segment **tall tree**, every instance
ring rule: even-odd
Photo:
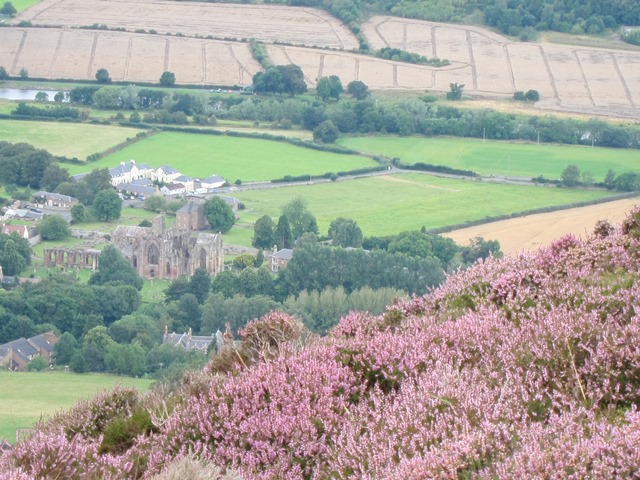
[[[290,226],[293,239],[297,239],[303,234],[308,232],[318,234],[318,229],[316,219],[307,208],[305,200],[300,197],[297,197],[293,199],[283,207],[283,214],[286,216]]]
[[[164,86],[165,87],[169,87],[174,86],[174,85],[176,81],[176,77],[174,73],[169,71],[164,71],[166,72],[163,72],[159,80],[160,85]]]
[[[329,99],[339,100],[340,95],[343,91],[343,86],[339,77],[335,75],[332,75],[327,77],[320,77],[317,84],[316,91],[318,97],[325,101]]]
[[[193,294],[197,299],[200,305],[204,303],[210,291],[211,285],[211,278],[207,272],[203,269],[197,269],[194,274],[191,278],[189,282],[188,288],[188,292]]]
[[[287,248],[291,248],[293,245],[293,238],[290,225],[287,216],[284,214],[280,216],[274,233],[275,233],[276,244],[279,249]]]
[[[216,232],[227,233],[235,223],[235,217],[231,208],[221,197],[214,197],[207,200],[204,205],[204,212],[211,229]]]
[[[94,215],[98,220],[109,221],[120,218],[122,206],[122,201],[116,192],[111,188],[100,191],[95,197],[93,204],[93,211]]]
[[[328,235],[332,238],[334,246],[349,247],[362,247],[363,237],[362,231],[355,220],[339,217],[331,222],[328,232]]]
[[[276,244],[275,233],[275,224],[272,218],[268,215],[264,215],[257,220],[254,225],[254,235],[252,241],[252,245],[257,248],[264,249],[270,249]]]

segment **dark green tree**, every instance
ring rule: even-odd
[[[9,78],[8,72],[7,71],[4,66],[0,66],[0,80],[5,80]]]
[[[329,237],[331,237],[335,246],[348,247],[362,247],[363,235],[361,230],[357,223],[353,220],[340,217],[331,222],[328,232]]]
[[[412,232],[404,232],[400,234],[392,241],[390,243],[387,249],[389,253],[401,253],[412,257],[423,258],[427,258],[433,256],[432,246],[428,236],[418,231],[414,231]]]
[[[111,188],[110,189],[99,191],[95,197],[93,204],[93,213],[96,219],[104,221],[111,221],[120,218],[122,206],[122,201],[116,192],[116,191]]]
[[[20,274],[28,265],[28,261],[21,252],[17,240],[15,235],[10,236],[2,235],[4,237],[10,237],[4,241],[0,253],[0,266],[2,266],[3,272],[6,275],[12,276]]]
[[[335,126],[331,120],[326,120],[319,125],[313,129],[313,138],[315,142],[324,143],[334,143],[337,139],[339,135],[339,129]]]
[[[164,71],[166,72],[163,72],[159,80],[160,85],[161,85],[165,87],[170,87],[174,86],[176,81],[176,77],[174,73],[169,71]]]
[[[211,229],[216,232],[227,233],[235,223],[235,217],[231,208],[221,197],[214,197],[207,200],[204,205],[204,212]]]
[[[463,84],[455,83],[451,83],[450,86],[450,91],[446,93],[446,98],[449,100],[460,100],[462,97],[463,90],[465,85]]]
[[[86,207],[82,204],[75,204],[71,209],[72,223],[75,224],[83,223],[87,220],[88,214]]]
[[[260,249],[271,249],[276,244],[275,235],[275,224],[272,218],[268,215],[264,215],[257,220],[254,225],[254,235],[252,241],[253,246]]]
[[[476,237],[471,241],[470,246],[462,247],[462,259],[468,266],[477,260],[486,258],[491,255],[496,258],[502,257],[502,253],[500,249],[500,243],[496,240],[490,240],[488,241],[481,237]]]
[[[70,231],[68,223],[59,215],[45,215],[39,225],[40,234],[44,240],[52,240],[50,241],[60,240],[69,237],[71,232]]]
[[[366,99],[369,95],[369,90],[367,85],[363,82],[359,80],[351,81],[347,86],[347,92],[351,95],[357,100],[362,100]]]
[[[96,71],[95,77],[98,83],[106,84],[111,83],[112,80],[107,69],[103,68],[101,68]]]
[[[291,233],[294,240],[298,238],[303,234],[309,232],[318,235],[318,229],[316,219],[307,208],[305,200],[300,197],[297,197],[293,199],[283,207],[283,213],[287,218],[291,229]]]
[[[146,362],[146,354],[144,348],[137,342],[122,345],[114,342],[109,345],[104,356],[104,362],[106,371],[120,375],[126,375],[136,377],[142,376],[147,371]]]
[[[188,288],[188,292],[193,294],[197,299],[199,304],[203,304],[206,300],[211,288],[211,278],[207,272],[203,269],[197,269],[194,274],[189,281]]]
[[[332,75],[327,77],[320,77],[317,84],[316,91],[318,97],[325,101],[329,99],[339,100],[340,95],[343,91],[343,86],[339,77],[335,75]]]
[[[113,245],[107,245],[100,254],[98,270],[89,278],[89,284],[96,285],[103,285],[112,282],[120,283],[132,286],[141,291],[143,282],[136,271],[126,258],[124,258],[118,249]]]
[[[561,181],[562,185],[569,187],[576,186],[580,184],[580,175],[581,173],[578,167],[574,164],[570,164],[562,171],[561,176]]]
[[[40,181],[40,187],[46,191],[53,192],[62,182],[69,182],[71,178],[68,172],[65,168],[61,168],[57,163],[50,163],[43,171]]]
[[[0,14],[5,15],[12,17],[16,15],[17,11],[13,4],[10,2],[5,2],[0,10]]]
[[[100,372],[106,370],[105,358],[110,347],[115,344],[109,335],[105,326],[97,326],[88,331],[84,338],[82,348],[82,353],[87,371]]]
[[[77,348],[77,341],[73,335],[69,332],[64,332],[54,346],[54,355],[55,363],[60,366],[65,365],[70,365],[74,355],[76,354]]]
[[[286,215],[282,214],[279,218],[274,234],[275,234],[276,244],[279,249],[288,248],[292,248],[293,244],[293,236],[291,230],[290,224]]]

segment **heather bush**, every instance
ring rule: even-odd
[[[480,260],[425,296],[397,301],[380,317],[352,311],[323,338],[309,336],[298,320],[281,313],[273,313],[241,329],[239,344],[230,339],[204,371],[186,376],[180,388],[142,398],[122,388],[82,403],[69,413],[56,416],[0,459],[0,478],[150,478],[162,471],[169,478],[218,478],[224,474],[253,479],[440,478],[444,479],[547,478],[585,479],[638,478],[640,456],[640,210],[635,210],[619,228],[600,222],[589,240],[567,236],[538,251],[505,258]]]

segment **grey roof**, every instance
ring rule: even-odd
[[[193,180],[191,178],[184,175],[180,175],[173,180],[176,182],[188,182]]]
[[[215,183],[224,182],[226,181],[223,177],[215,175],[212,175],[212,176],[202,179],[201,182],[211,183]]]
[[[237,204],[240,203],[238,199],[234,197],[222,195],[214,195],[212,196],[218,197],[224,200],[228,205],[232,206]]]
[[[286,249],[282,249],[275,253],[269,255],[270,258],[275,258],[285,260],[291,260],[293,255],[293,251],[292,249],[288,249],[284,248]]]
[[[36,345],[43,350],[49,352],[53,351],[53,345],[49,342],[46,339],[43,335],[38,335],[28,339],[29,342]]]
[[[24,338],[21,338],[4,344],[2,346],[7,348],[11,348],[22,356],[28,361],[29,356],[37,355],[40,352],[34,347]]]
[[[138,185],[131,183],[124,183],[117,186],[117,190],[133,193],[147,195],[151,195],[155,194],[157,190],[156,190],[155,186]]]
[[[92,172],[87,172],[83,173],[77,174],[71,176],[72,179],[77,182],[79,181],[91,173]]]
[[[166,174],[179,173],[179,171],[172,167],[168,165],[163,165],[157,168],[159,169],[156,170],[164,172]]]
[[[196,212],[203,208],[203,206],[201,203],[193,202],[189,202],[175,212],[177,213],[189,213]]]
[[[173,333],[165,335],[163,343],[167,343],[175,347],[182,346],[186,351],[197,350],[206,350],[215,339],[215,335],[207,336],[189,336],[187,333],[179,334]]]
[[[131,182],[130,183],[130,184],[140,186],[148,186],[153,184],[153,183],[150,179],[146,178],[139,178],[141,179],[136,179]]]
[[[67,202],[79,202],[79,200],[73,197],[66,195],[50,192],[40,191],[33,194],[33,198],[44,198],[48,200],[57,200]]]
[[[138,164],[135,161],[131,160],[128,162],[123,162],[113,168],[109,169],[109,173],[110,173],[112,177],[116,177],[129,172],[133,169],[134,165],[140,170],[145,170],[143,169],[152,170],[154,169],[149,165],[144,163]]]

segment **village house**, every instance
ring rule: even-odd
[[[213,175],[212,176],[199,180],[199,187],[206,189],[212,189],[221,187],[227,182],[222,176]]]
[[[144,163],[138,164],[133,159],[128,162],[122,162],[116,167],[109,169],[109,173],[111,177],[111,184],[116,187],[123,183],[130,183],[137,179],[146,178],[150,178],[154,175],[155,171],[152,167]]]
[[[188,203],[176,211],[176,227],[189,230],[202,230],[207,227],[208,223],[204,214],[204,203],[201,201],[189,201]]]
[[[0,367],[5,367],[15,371],[25,371],[29,362],[39,356],[47,360],[51,365],[54,345],[58,342],[58,338],[53,331],[51,331],[32,337],[28,339],[22,338],[0,345]]]
[[[39,208],[51,208],[70,209],[75,205],[80,203],[78,199],[67,195],[42,191],[40,191],[33,194],[32,199],[33,203]]]
[[[167,344],[177,348],[178,347],[184,348],[187,352],[192,351],[200,351],[206,353],[209,347],[216,339],[216,335],[214,334],[210,336],[193,336],[192,331],[190,327],[187,333],[168,333],[168,329],[165,325],[165,329],[163,337],[163,344]]]
[[[1,228],[1,233],[6,235],[10,235],[14,233],[18,234],[21,237],[28,240],[36,236],[36,228],[32,226],[21,225],[3,224]]]
[[[274,246],[272,253],[266,255],[265,258],[269,261],[268,265],[269,269],[272,273],[277,273],[281,269],[286,267],[292,258],[293,254],[293,250],[284,248],[284,249],[277,250],[277,246]]]
[[[183,195],[187,193],[187,191],[184,185],[180,183],[172,183],[159,188],[163,195],[168,196]]]
[[[162,165],[156,169],[152,177],[153,180],[163,183],[170,183],[174,181],[178,177],[182,175],[179,171],[168,165]]]

